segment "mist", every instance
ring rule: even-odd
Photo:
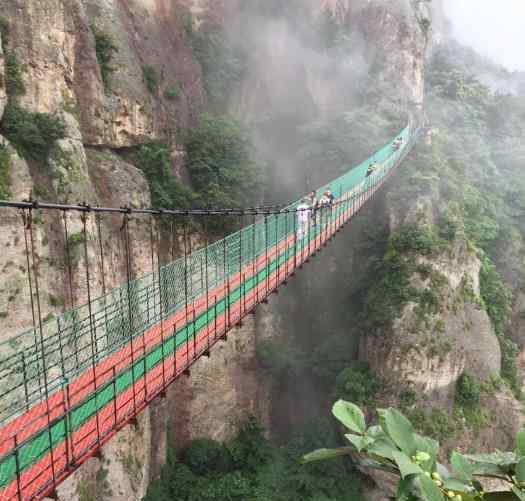
[[[525,31],[524,27],[525,11],[525,2],[521,0],[501,0],[497,2],[489,0],[444,0],[445,10],[452,24],[453,36],[459,41],[474,48],[480,53],[511,70],[525,70],[525,58],[523,54],[523,48],[525,44]]]

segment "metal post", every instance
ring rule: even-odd
[[[293,211],[295,212],[291,212],[293,219],[293,227],[294,249],[294,259],[293,272],[294,274],[297,268],[297,245],[298,241],[297,234],[297,211]]]
[[[227,258],[226,237],[223,240],[223,250],[224,282],[224,290],[225,298],[224,296],[225,306],[225,332],[228,330],[230,317],[230,305],[229,282]]]
[[[275,235],[275,243],[274,247],[275,251],[276,273],[276,290],[278,286],[280,278],[280,247],[279,232],[280,214],[275,214],[275,223],[276,228]]]
[[[51,431],[51,413],[49,403],[49,392],[47,376],[47,366],[45,358],[45,349],[43,327],[39,289],[38,274],[38,266],[35,254],[35,245],[32,224],[32,211],[30,208],[29,213],[28,226],[30,237],[32,260],[32,265],[35,287],[37,311],[38,311],[38,327],[40,335],[40,341],[42,356],[42,362],[44,385],[46,408],[47,429],[48,433],[50,448],[50,455],[53,485],[55,485],[56,481],[55,466],[53,446],[53,441]]]
[[[214,294],[214,340],[218,339],[217,338],[217,296],[218,295]]]
[[[14,439],[14,450],[15,468],[17,487],[17,500],[22,501],[21,476],[22,473],[20,467],[18,444],[17,434],[15,432]]]
[[[159,296],[159,307],[160,329],[162,348],[162,373],[163,389],[167,388],[166,387],[165,364],[164,341],[163,304],[161,276],[160,253],[160,238],[161,224],[159,219],[157,223],[156,233],[157,261],[157,273]],[[155,287],[155,270],[153,264],[153,235],[151,235],[152,241],[152,265],[153,287]],[[154,296],[154,317],[156,317],[156,306],[155,293]]]
[[[252,226],[253,230],[252,233],[253,247],[252,264],[253,262],[252,275],[254,282],[255,289],[254,300],[254,307],[259,301],[259,281],[258,258],[257,251],[256,228],[256,217],[254,213]]]
[[[243,232],[242,227],[239,231],[239,321],[241,320],[243,311],[242,313],[243,304],[245,305],[245,290],[243,289],[244,285],[243,272]]]
[[[71,430],[69,420],[69,410],[68,385],[68,380],[64,377],[62,380],[62,392],[64,403],[64,417],[65,443],[66,465],[66,470],[71,463],[69,451],[69,436]]]
[[[128,227],[129,221],[128,214],[126,213],[123,218],[123,222],[122,229],[124,233],[124,239],[126,259],[126,273],[127,285],[128,319],[129,325],[128,325],[131,360],[132,389],[133,401],[133,413],[135,416],[137,412],[136,399],[135,382],[134,357],[133,334],[133,316],[131,300],[131,262]]]
[[[289,250],[289,230],[288,226],[289,212],[285,212],[284,214],[285,220],[285,280],[284,278],[285,284],[289,274],[288,270]]]
[[[23,374],[24,388],[25,406],[27,412],[29,409],[29,398],[27,380],[27,372],[25,356],[25,351],[21,351],[22,365]]]
[[[209,329],[209,282],[208,259],[208,234],[207,219],[205,219],[205,226],[204,231],[205,229],[205,280],[206,308],[206,328],[207,346],[208,352],[210,348]]]
[[[265,280],[265,297],[267,297],[269,292],[269,279],[268,246],[268,217],[266,213],[264,217],[265,233],[265,271],[266,275]]]
[[[186,338],[185,342],[186,356],[186,365],[189,366],[189,345],[188,347],[189,339],[188,312],[188,260],[187,237],[187,224],[185,220],[183,228],[184,248],[184,287],[185,309],[185,326]]]
[[[117,400],[116,379],[116,370],[114,364],[112,367],[112,374],[113,396],[113,402],[114,424],[115,428],[117,424],[117,416],[118,412],[117,405]]]

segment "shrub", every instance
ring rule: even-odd
[[[6,146],[0,144],[0,199],[6,199],[10,198],[11,194],[10,186],[11,182],[10,175],[10,157],[9,152]]]
[[[175,100],[180,96],[181,92],[181,88],[180,84],[176,83],[167,89],[164,93],[165,98],[169,100]]]
[[[7,46],[9,34],[9,21],[5,18],[0,16],[0,34],[2,38],[1,43],[5,50],[6,45]]]
[[[481,385],[477,378],[476,378],[467,372],[464,372],[457,381],[456,386],[456,393],[455,397],[458,404],[462,406],[474,407],[479,405],[481,392]]]
[[[350,399],[355,402],[361,404],[369,403],[373,398],[375,394],[379,389],[379,382],[375,376],[370,370],[368,366],[363,364],[357,364],[351,367],[345,369],[336,377],[336,391],[339,397]]]
[[[6,91],[9,96],[14,96],[23,95],[26,90],[23,80],[22,73],[22,68],[15,53],[13,52],[8,52],[5,61],[5,77]]]
[[[229,471],[231,464],[231,459],[228,450],[220,443],[210,439],[197,439],[192,441],[182,454],[182,460],[195,474],[204,475],[211,473],[221,473]]]
[[[151,65],[143,65],[143,76],[146,86],[151,94],[156,94],[158,87],[158,78],[156,69]]]
[[[92,30],[95,40],[95,48],[97,60],[100,68],[102,80],[106,89],[109,85],[110,74],[116,70],[110,65],[115,52],[118,52],[118,48],[115,44],[111,36],[101,31],[94,26],[92,26]]]
[[[47,158],[55,140],[65,137],[65,125],[59,117],[47,113],[29,112],[18,105],[10,101],[6,107],[0,128],[3,133],[23,156],[37,160]]]
[[[84,233],[82,231],[78,231],[80,232],[73,233],[69,235],[67,243],[68,247],[71,249],[79,245],[84,243],[85,239]]]
[[[253,145],[243,126],[235,120],[225,117],[216,117],[206,114],[201,116],[198,125],[187,133],[184,141],[187,153],[187,163],[193,186],[198,193],[202,203],[212,207],[235,207],[246,206],[253,202],[257,199],[257,191],[259,184],[259,174],[256,163],[252,159],[254,152]]]
[[[267,462],[270,456],[270,446],[263,434],[264,430],[254,417],[250,417],[237,436],[228,446],[229,451],[235,468],[250,472],[254,472],[263,464]]]
[[[192,191],[182,185],[172,172],[171,162],[169,149],[166,145],[159,143],[151,143],[142,145],[138,148],[134,160],[138,168],[142,170],[150,186],[152,206],[163,208],[186,208],[191,206],[195,197]]]
[[[414,251],[421,254],[427,255],[433,252],[439,245],[439,240],[431,229],[427,227],[421,227],[414,225],[407,225],[402,227],[391,235],[390,240],[392,247],[400,253],[405,252]]]
[[[450,242],[455,239],[458,228],[457,222],[446,217],[441,219],[438,228],[439,233],[439,237],[445,240]]]
[[[373,281],[366,300],[364,317],[367,324],[374,327],[379,327],[388,325],[393,319],[398,317],[401,312],[402,308],[406,303],[417,299],[417,290],[410,285],[410,280],[411,266],[390,244],[388,250],[380,264],[373,270],[371,270],[371,277],[376,277]]]

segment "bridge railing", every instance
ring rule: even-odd
[[[204,353],[249,311],[265,298],[366,202],[410,149],[414,138],[407,127],[401,134],[404,139],[403,147],[394,150],[391,142],[369,159],[319,190],[331,189],[337,196],[335,206],[318,214],[315,225],[309,224],[305,238],[297,238],[297,202],[279,211],[264,211],[250,224],[221,240],[191,252],[191,239],[184,238],[184,256],[162,266],[158,249],[161,243],[159,225],[151,221],[151,272],[133,280],[130,270],[132,256],[129,249],[129,214],[124,214],[121,237],[128,282],[54,318],[42,319],[39,305],[32,328],[0,345],[0,423],[0,494],[30,499],[57,482],[142,408],[195,360]],[[90,253],[100,244],[86,229],[92,214],[83,212],[84,265],[88,266]],[[30,245],[27,249],[28,275],[37,287],[38,271]],[[25,218],[24,235],[32,241],[31,209],[20,208]],[[367,167],[376,161],[379,168],[371,177],[365,178]],[[88,290],[94,283],[88,272],[86,279]],[[145,216],[158,222],[162,214]],[[108,272],[102,262],[101,273]]]

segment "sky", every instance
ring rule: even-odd
[[[483,54],[512,70],[525,70],[525,0],[444,0],[446,11],[453,25],[454,36],[463,43],[473,47]]]

